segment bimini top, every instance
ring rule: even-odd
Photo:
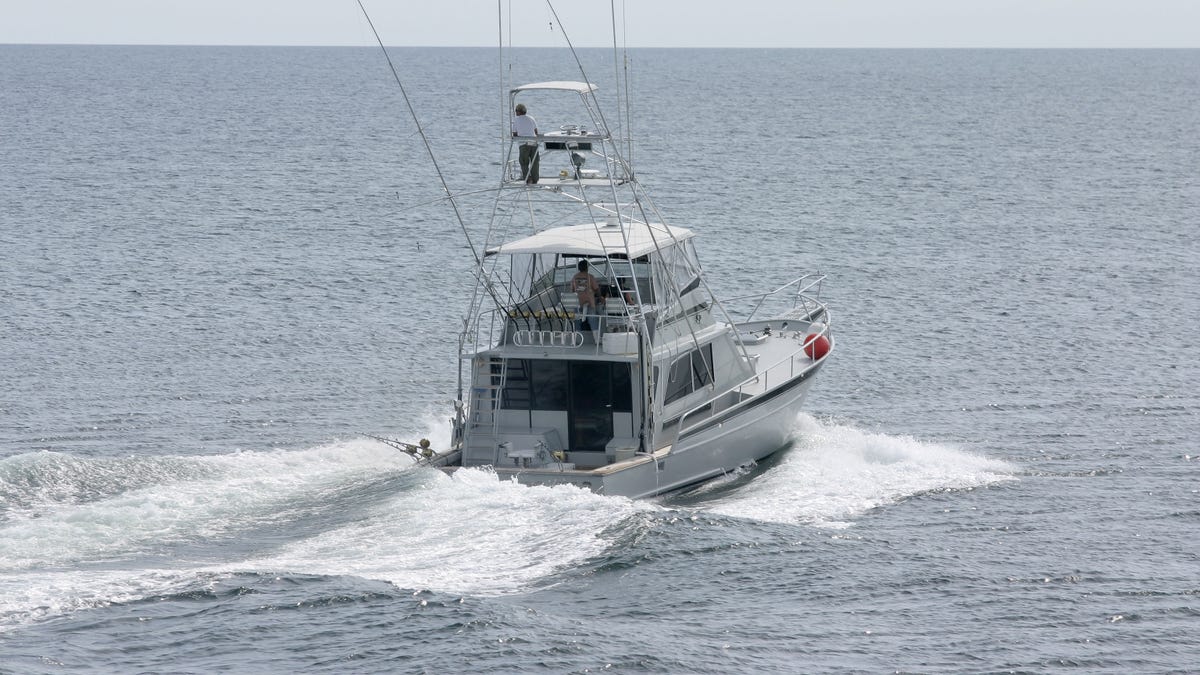
[[[548,81],[523,85],[510,90],[510,94],[515,94],[521,91],[538,90],[562,90],[573,91],[581,95],[595,91],[599,88],[595,84],[573,81]]]
[[[684,228],[658,224],[626,223],[622,226],[585,224],[552,228],[530,236],[503,244],[487,251],[487,255],[504,254],[557,254],[577,256],[602,257],[619,253],[633,259],[664,249],[669,248],[694,236],[692,231]]]

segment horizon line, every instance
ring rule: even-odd
[[[1168,45],[1146,46],[1125,45],[1121,46],[1104,45],[1002,46],[995,45],[981,46],[924,46],[908,45],[794,46],[669,45],[665,46],[629,46],[622,49],[651,49],[780,50],[1014,50],[1198,50],[1200,46],[1184,46]],[[0,47],[33,46],[153,47],[208,47],[350,48],[379,49],[377,45],[279,43],[199,43],[111,42],[0,42]],[[497,49],[496,45],[386,45],[388,49],[397,48],[444,49]],[[509,49],[553,50],[569,48],[563,47],[535,45],[525,46],[505,46]],[[610,51],[612,46],[579,46],[575,49],[601,50]]]

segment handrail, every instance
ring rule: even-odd
[[[470,323],[474,323],[474,330],[469,332],[473,333],[472,353],[484,348],[479,345],[490,347],[496,343],[497,320],[502,318],[501,310],[497,308],[491,308],[482,312]],[[505,323],[509,318],[505,314],[500,322],[499,330],[503,333]],[[464,352],[460,356],[464,357],[468,354]]]
[[[822,281],[824,281],[827,275],[821,274],[807,273],[782,285],[775,289],[769,291],[730,298],[725,301],[733,301],[771,295],[783,290],[790,286],[795,284],[808,278],[813,276],[813,281],[808,285],[803,288],[796,290],[797,294],[803,293]]]
[[[765,292],[731,298],[722,301],[727,304],[741,300],[757,298],[758,302],[754,306],[750,313],[743,321],[751,321],[768,297],[778,294],[791,286],[799,284],[808,279],[812,279],[807,284],[796,289],[793,296],[793,307],[800,299],[811,300],[819,306],[820,302],[808,297],[805,293],[821,283],[826,279],[826,275],[820,274],[807,273],[790,281],[775,289]]]
[[[585,339],[580,331],[560,331],[523,329],[515,331],[513,335],[513,344],[520,347],[553,346],[576,348],[581,347]]]

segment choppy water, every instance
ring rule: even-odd
[[[663,500],[638,503],[565,488],[519,488],[478,470],[444,477],[359,434],[445,438],[455,376],[455,339],[470,260],[422,151],[380,54],[365,49],[0,47],[0,672],[412,672],[1189,671],[1200,662],[1200,395],[1200,283],[1196,227],[1200,209],[1200,51],[634,51],[636,162],[668,217],[695,230],[718,292],[739,296],[816,267],[825,272],[840,347],[795,426],[794,445],[752,472]],[[490,50],[397,50],[400,67],[454,190],[472,190],[496,181],[496,63]],[[577,79],[559,53],[520,52],[517,79]],[[586,55],[603,85],[612,69],[607,52]],[[472,218],[487,204],[466,199]]]

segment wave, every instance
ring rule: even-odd
[[[528,488],[481,469],[463,469],[452,474],[415,466],[410,457],[374,440],[354,439],[302,450],[239,452],[216,456],[95,458],[56,453],[34,453],[0,460],[0,493],[4,511],[0,526],[0,629],[82,609],[196,590],[238,574],[355,576],[390,582],[402,588],[475,595],[504,594],[550,583],[555,574],[610,547],[610,529],[630,514],[659,507],[624,499],[603,497],[573,486]]]
[[[1019,468],[1002,461],[990,459],[947,444],[923,441],[908,437],[869,432],[802,414],[798,418],[791,449],[754,479],[704,505],[706,509],[720,514],[769,522],[796,523],[843,529],[874,509],[932,491],[963,490],[1015,479]]]
[[[295,515],[304,504],[326,500],[351,487],[369,485],[412,468],[413,460],[378,442],[355,439],[301,451],[239,452],[227,455],[180,457],[89,458],[48,452],[16,456],[5,460],[0,475],[0,492],[5,504],[0,530],[0,570],[7,571],[68,564],[106,562],[162,552],[166,546],[217,539],[272,521],[287,520],[281,513]]]
[[[515,593],[543,583],[557,572],[604,553],[612,545],[609,529],[637,512],[658,508],[646,502],[604,497],[574,486],[530,487],[499,478],[487,469],[462,469],[429,484],[424,489],[399,495],[357,522],[287,545],[275,555],[246,563],[241,569],[262,572],[274,570],[303,570],[307,573],[359,576],[387,580],[401,587],[478,595]]]
[[[657,509],[652,504],[620,498],[607,498],[573,486],[527,487],[498,477],[488,470],[466,469],[449,476],[435,470],[421,469],[422,484],[398,490],[389,487],[391,498],[360,506],[328,530],[305,534],[293,531],[283,514],[277,527],[289,529],[288,541],[267,550],[247,550],[246,536],[222,547],[205,563],[175,554],[158,559],[128,551],[129,560],[114,560],[120,546],[106,547],[99,556],[87,540],[77,541],[72,551],[74,565],[54,564],[47,555],[37,566],[4,564],[0,576],[0,629],[80,610],[209,588],[230,577],[248,574],[272,577],[293,577],[297,575],[349,576],[386,581],[400,588],[479,596],[509,594],[545,585],[558,573],[600,555],[611,547],[620,525],[633,513]],[[10,528],[0,529],[0,549],[17,539]],[[141,535],[154,534],[158,526],[133,526]],[[173,508],[185,512],[192,508],[190,500],[182,499]],[[48,534],[43,540],[58,541],[58,535]]]
[[[551,585],[565,572],[592,568],[629,542],[671,521],[679,501],[653,502],[601,496],[574,486],[527,487],[483,469],[461,469],[452,474],[414,466],[410,457],[372,439],[353,439],[300,450],[277,450],[206,456],[96,458],[38,452],[0,460],[0,629],[86,608],[202,590],[236,575],[358,577],[389,582],[400,588],[466,595],[503,595]],[[802,415],[798,421],[792,449],[755,477],[737,475],[699,493],[700,499],[682,510],[764,521],[844,527],[874,508],[932,490],[964,489],[1013,478],[1014,467],[945,445],[867,432]]]

